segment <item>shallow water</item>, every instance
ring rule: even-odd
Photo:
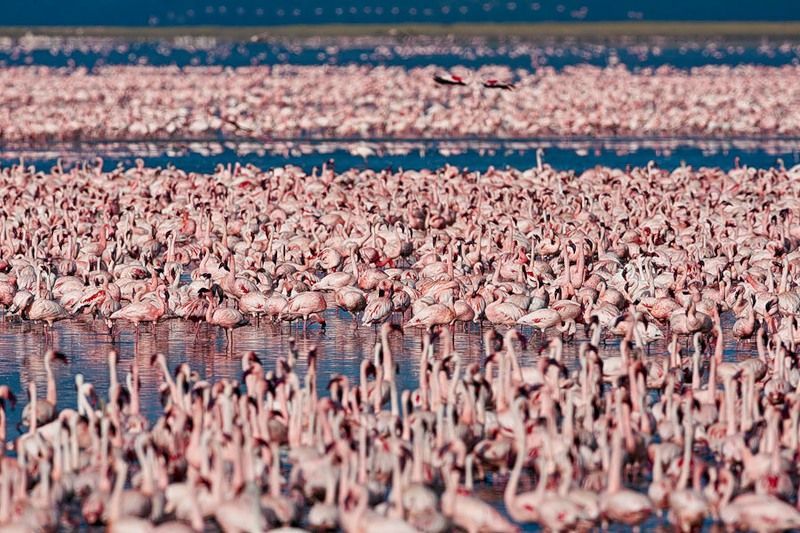
[[[631,69],[656,68],[666,65],[684,69],[708,65],[752,65],[777,66],[798,64],[800,60],[800,42],[789,40],[733,41],[703,42],[691,39],[675,40],[658,39],[618,40],[609,43],[562,40],[549,42],[538,42],[517,38],[492,43],[481,39],[450,39],[442,37],[390,38],[338,38],[294,40],[283,39],[266,42],[237,42],[210,37],[144,41],[129,41],[112,38],[87,38],[26,37],[21,39],[0,39],[0,66],[43,65],[47,66],[92,69],[105,65],[197,66],[218,65],[229,67],[288,64],[301,65],[380,65],[410,68],[434,65],[444,68],[459,66],[476,69],[488,65],[503,65],[512,69],[553,68],[559,70],[569,66],[588,64],[597,66],[623,65]]]
[[[50,347],[67,355],[68,365],[54,364],[53,368],[59,393],[58,408],[76,407],[74,376],[79,372],[93,384],[101,398],[106,396],[109,379],[107,357],[112,349],[119,354],[118,374],[122,380],[134,364],[138,365],[142,382],[142,408],[150,419],[161,413],[157,390],[161,378],[158,371],[150,365],[151,356],[164,353],[171,369],[185,361],[205,379],[214,380],[221,378],[239,379],[242,372],[240,355],[248,351],[255,351],[267,370],[273,368],[278,357],[288,357],[290,341],[295,340],[300,356],[296,369],[302,378],[306,369],[306,353],[316,347],[318,355],[318,386],[323,391],[331,377],[338,374],[346,376],[353,382],[358,380],[359,365],[362,359],[372,357],[375,343],[381,341],[376,328],[358,325],[345,313],[328,309],[325,315],[328,324],[324,331],[314,324],[304,332],[300,324],[252,323],[235,331],[233,354],[228,349],[223,332],[203,323],[196,335],[194,324],[175,319],[159,322],[154,331],[143,325],[138,335],[126,324],[115,325],[113,339],[100,321],[78,318],[56,323],[48,336],[42,327],[9,316],[0,320],[0,372],[4,383],[10,385],[23,405],[28,395],[24,386],[31,378],[38,383],[40,397],[45,393],[46,377],[41,355]],[[401,389],[418,387],[418,359],[423,337],[423,329],[412,328],[390,334],[390,346],[399,368],[398,378]],[[489,325],[470,324],[456,327],[453,333],[454,351],[462,357],[464,365],[483,362],[483,335]],[[521,331],[531,340],[519,355],[521,365],[533,365],[551,341],[525,326]],[[725,360],[734,360],[755,355],[755,344],[738,342],[728,335],[725,347]],[[570,368],[577,368],[577,347],[585,338],[581,327],[573,340],[564,344],[565,363]],[[609,338],[601,349],[601,356],[618,355],[619,339]],[[667,341],[661,340],[650,345],[648,352],[651,356],[667,354]],[[21,408],[9,414],[10,434],[14,438]],[[723,318],[723,326],[732,325],[732,316]],[[436,344],[437,353],[441,353],[442,345]],[[399,314],[393,318],[399,324]]]
[[[303,332],[302,326],[261,322],[235,330],[233,354],[229,353],[223,333],[203,323],[196,336],[193,324],[169,319],[158,324],[154,332],[144,325],[138,336],[127,324],[116,327],[113,341],[100,321],[94,323],[88,319],[74,319],[57,323],[48,337],[41,327],[9,318],[0,321],[0,375],[18,396],[19,406],[9,413],[9,438],[14,439],[24,428],[19,425],[22,408],[27,401],[26,386],[30,379],[36,381],[40,398],[45,395],[47,379],[41,355],[51,347],[66,354],[69,364],[54,363],[53,367],[58,393],[58,408],[76,408],[74,377],[78,372],[94,385],[101,402],[107,398],[109,378],[108,354],[112,349],[119,353],[118,377],[123,383],[133,365],[138,365],[141,381],[141,399],[143,412],[152,420],[161,413],[158,390],[162,378],[158,369],[150,365],[151,356],[164,352],[171,370],[185,361],[204,378],[214,380],[222,378],[239,379],[242,373],[240,355],[249,350],[256,352],[267,370],[273,368],[277,359],[288,355],[291,340],[295,339],[299,354],[296,368],[301,378],[305,375],[308,350],[316,347],[318,354],[318,389],[324,395],[328,381],[337,374],[347,376],[351,383],[357,382],[361,359],[372,357],[374,345],[380,340],[376,328],[355,325],[349,315],[331,310],[325,314],[328,326],[324,332],[316,325]],[[424,330],[413,328],[390,334],[390,346],[399,368],[398,377],[401,390],[418,387],[418,358]],[[483,334],[487,325],[471,324],[466,328],[457,326],[453,334],[454,348],[465,364],[483,362]],[[519,355],[521,365],[532,365],[547,350],[550,340],[524,327],[522,332],[531,340]],[[492,474],[486,482],[478,485],[475,493],[503,510],[502,493],[506,478],[505,474]],[[755,355],[753,343],[738,343],[729,336],[725,348],[725,360],[736,360]],[[580,327],[576,338],[564,345],[565,364],[571,369],[577,368],[577,349],[584,336]],[[609,339],[601,349],[601,356],[618,354],[618,339]],[[664,340],[651,344],[649,355],[664,355],[668,345]],[[644,525],[646,530],[667,526],[663,518],[654,517]],[[732,317],[725,316],[722,325],[727,329],[732,323]],[[435,348],[438,354],[442,352],[441,337]],[[524,531],[537,531],[538,527],[529,525]]]
[[[64,166],[95,163],[96,157],[102,157],[104,170],[109,171],[118,166],[131,167],[141,158],[148,167],[173,165],[187,172],[213,172],[218,164],[252,164],[263,169],[293,164],[309,172],[331,161],[337,169],[435,169],[448,164],[471,170],[483,171],[490,167],[533,168],[537,163],[537,150],[542,149],[543,161],[555,168],[580,172],[598,165],[619,168],[630,166],[645,166],[651,161],[662,168],[673,169],[679,166],[733,168],[737,163],[759,168],[775,167],[782,164],[788,168],[800,163],[800,139],[765,139],[705,140],[677,139],[632,139],[440,140],[434,139],[401,141],[363,140],[319,140],[180,142],[152,142],[63,144],[44,147],[8,146],[0,147],[0,165],[5,166],[23,161],[41,168],[51,168],[60,160]]]

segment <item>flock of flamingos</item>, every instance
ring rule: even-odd
[[[436,67],[310,66],[285,65],[249,67],[186,67],[98,66],[94,68],[12,67],[0,69],[0,140],[9,143],[42,144],[53,141],[187,139],[273,139],[309,137],[346,138],[521,138],[603,136],[734,138],[760,136],[800,136],[800,66],[706,66],[683,70],[666,66],[633,70],[620,66],[603,68],[586,65],[528,70],[488,65],[476,70],[455,69],[469,83],[463,87],[441,87],[430,80],[441,72]],[[514,84],[515,91],[489,91],[481,84],[487,80]]]
[[[106,172],[99,166],[43,171],[17,164],[0,170],[0,301],[6,321],[23,320],[49,334],[61,320],[92,320],[106,326],[111,343],[124,328],[145,336],[156,321],[185,320],[225,332],[231,357],[241,357],[241,379],[204,379],[185,363],[170,369],[163,354],[151,361],[160,376],[163,410],[155,420],[142,415],[138,369],[118,369],[114,351],[108,357],[110,387],[102,399],[83,375],[76,375],[77,402],[70,406],[59,404],[53,367],[62,358],[56,347],[43,354],[48,383],[24,382],[28,400],[16,399],[10,386],[0,385],[0,531],[54,531],[68,516],[115,531],[201,531],[213,524],[227,532],[342,530],[348,532],[513,532],[534,523],[549,531],[575,531],[620,524],[637,527],[659,514],[683,532],[720,522],[726,527],[768,532],[800,527],[796,496],[800,442],[800,367],[797,356],[800,304],[800,171],[782,169],[596,168],[577,175],[540,164],[528,170],[342,171],[220,166],[210,175],[142,165]],[[336,307],[379,335],[356,380],[317,374],[317,351],[270,354],[269,361],[235,351],[236,329],[285,320],[315,336]],[[402,355],[419,367],[417,387],[398,387],[398,355],[391,352],[389,338],[403,334],[421,337],[419,353]],[[479,362],[466,364],[452,344],[453,329],[480,322],[485,353]],[[502,508],[492,506],[475,493],[485,481],[504,487]],[[13,443],[5,420],[19,401],[24,421]],[[567,361],[562,348],[577,342],[577,361]],[[669,343],[666,353],[653,353],[651,343],[663,338]],[[734,337],[743,348],[734,355],[722,349]],[[530,355],[528,339],[545,348]]]

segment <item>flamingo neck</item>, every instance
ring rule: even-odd
[[[207,323],[213,323],[212,319],[214,311],[216,310],[217,306],[217,304],[213,301],[214,300],[209,298],[208,301],[208,306],[207,306],[205,318]]]
[[[677,490],[684,490],[687,486],[689,478],[692,454],[693,434],[693,426],[691,420],[691,415],[689,414],[685,423],[684,443],[681,472],[677,486]],[[691,409],[691,405],[689,405],[687,409]]]
[[[735,408],[735,401],[732,388],[733,384],[730,378],[726,378],[723,383],[724,389],[725,414],[726,416],[726,435],[730,437],[736,434],[737,428],[736,429]]]
[[[127,465],[118,460],[116,477],[113,490],[109,503],[109,521],[112,522],[119,520],[121,512],[121,504],[122,494],[127,475]]]
[[[620,429],[615,429],[612,438],[612,450],[609,468],[609,478],[607,490],[608,494],[613,494],[621,490],[622,462],[622,434]]]
[[[31,435],[35,434],[37,430],[37,412],[38,406],[37,389],[33,381],[29,389],[31,398],[30,403],[29,431]]]
[[[515,436],[515,440],[517,448],[517,453],[512,471],[506,486],[504,493],[504,499],[507,506],[512,508],[515,501],[522,470],[527,453],[525,437],[525,429],[518,408],[514,408],[512,413]]]

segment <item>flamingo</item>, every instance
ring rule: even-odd
[[[207,323],[217,326],[225,330],[227,344],[230,350],[233,346],[233,330],[240,327],[246,326],[249,322],[245,316],[239,311],[235,309],[226,307],[221,307],[215,302],[211,293],[201,289],[201,294],[205,296],[208,302],[205,319]]]
[[[646,495],[629,489],[622,488],[621,483],[622,455],[622,431],[618,429],[613,432],[612,443],[612,452],[608,486],[600,501],[602,516],[608,520],[624,523],[629,526],[639,525],[653,513],[652,503]]]
[[[433,81],[439,85],[452,86],[465,86],[466,84],[465,80],[461,77],[456,75],[433,75]]]
[[[169,296],[166,288],[162,285],[157,288],[155,294],[155,298],[132,302],[113,313],[109,317],[111,321],[125,320],[134,324],[137,335],[139,332],[139,326],[141,322],[150,323],[154,326],[161,317],[166,313],[167,307],[166,300]]]
[[[405,327],[417,327],[421,326],[426,327],[450,325],[454,323],[457,317],[453,308],[445,304],[439,303],[435,303],[426,307],[414,315],[405,325]]]
[[[483,87],[487,89],[494,89],[510,91],[515,89],[515,84],[508,82],[502,82],[498,80],[494,79],[488,79],[482,83]]]
[[[376,296],[371,296],[368,300],[362,320],[362,325],[377,324],[382,323],[390,317],[394,310],[394,306],[391,297],[391,293],[390,284],[381,282]]]
[[[285,318],[290,320],[299,317],[303,317],[303,329],[306,329],[309,318],[313,315],[319,318],[321,314],[327,309],[327,303],[321,292],[315,291],[307,291],[296,295],[289,299],[279,318]]]
[[[350,314],[355,322],[357,320],[356,315],[357,313],[365,310],[367,306],[367,300],[362,290],[352,287],[345,287],[335,292],[335,299],[337,306]]]

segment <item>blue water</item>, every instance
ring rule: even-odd
[[[510,167],[524,169],[537,166],[536,150],[542,148],[544,162],[557,169],[579,172],[599,165],[620,168],[628,166],[646,166],[651,160],[661,168],[672,169],[680,166],[733,168],[737,164],[763,168],[783,165],[788,168],[800,163],[800,140],[780,142],[749,141],[719,142],[680,140],[656,142],[607,140],[602,142],[549,141],[525,143],[481,141],[454,143],[432,141],[403,143],[371,143],[353,142],[334,145],[323,143],[285,143],[278,145],[247,143],[193,143],[189,145],[171,145],[156,143],[141,145],[114,145],[92,144],[32,149],[0,150],[0,164],[6,166],[23,160],[40,168],[51,168],[60,157],[63,166],[93,164],[97,156],[102,157],[107,171],[119,165],[130,167],[139,157],[149,166],[175,166],[186,171],[213,172],[217,164],[252,164],[260,168],[294,165],[310,172],[326,163],[333,163],[336,168],[405,169],[437,168],[448,164],[482,172],[490,167],[499,168]],[[375,153],[365,157],[351,152],[366,148]]]
[[[674,0],[670,2],[650,0],[433,0],[426,2],[411,0],[243,0],[217,0],[201,2],[194,0],[68,0],[4,0],[0,18],[0,25],[201,25],[208,24],[231,25],[275,25],[286,24],[431,22],[442,23],[494,21],[503,22],[655,20],[800,20],[800,3],[786,0],[762,0],[758,2],[744,2],[713,0]]]
[[[217,39],[179,39],[175,41],[124,41],[117,39],[30,39],[0,41],[0,66],[43,65],[58,67],[85,67],[89,69],[104,65],[121,65],[142,64],[156,66],[175,66],[222,65],[230,67],[285,64],[308,65],[339,65],[354,64],[400,66],[408,68],[431,65],[449,68],[458,65],[473,68],[494,64],[515,68],[529,69],[546,66],[558,69],[573,65],[588,64],[599,66],[622,64],[631,69],[652,68],[668,65],[686,69],[706,65],[741,65],[746,64],[770,66],[800,64],[800,42],[784,41],[742,42],[701,42],[689,40],[678,42],[650,39],[645,42],[604,44],[587,42],[533,43],[517,39],[510,39],[488,46],[479,39],[453,40],[442,38],[374,38],[351,41],[327,40],[323,42],[309,41],[299,44],[284,40],[265,42],[233,42]]]

